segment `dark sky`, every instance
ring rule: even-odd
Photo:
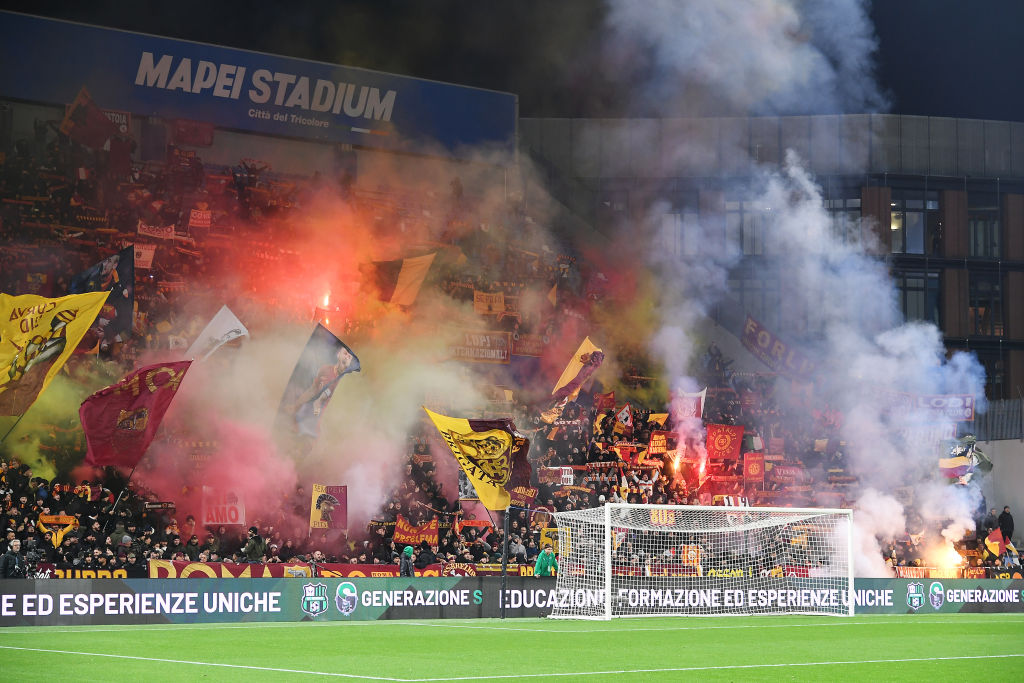
[[[0,6],[28,13],[296,57],[312,59],[518,93],[521,116],[628,116],[623,75],[613,76],[593,66],[602,49],[604,8],[598,0],[443,0],[423,2],[393,0],[291,1],[282,3],[195,1],[126,3],[121,0],[0,2]],[[1020,0],[873,0],[870,12],[879,41],[875,74],[895,113],[1024,121],[1024,3]]]

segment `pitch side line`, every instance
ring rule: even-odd
[[[404,683],[426,683],[437,681],[484,680],[523,678],[610,675],[645,673],[661,673],[752,669],[796,667],[831,666],[920,662],[938,661],[969,660],[1010,658],[1024,657],[1024,652],[1014,654],[919,658],[837,661],[734,665],[659,668],[655,669],[617,670],[582,672],[550,672],[531,674],[498,675],[432,678],[404,679]]]
[[[612,628],[589,628],[555,629],[506,626],[484,626],[480,625],[416,622],[404,622],[413,625],[440,628],[487,630],[497,630],[521,632],[552,633],[654,632],[748,629],[757,629],[839,627],[861,625],[877,626],[882,624],[877,621],[852,622],[842,621],[800,624],[705,625],[672,627]],[[992,620],[944,620],[919,618],[915,620],[900,623],[901,627],[910,624],[918,625],[935,624],[992,624]]]
[[[660,673],[798,667],[833,666],[941,661],[999,659],[1024,657],[1024,653],[943,657],[808,662],[774,663],[685,667],[673,667],[650,669],[627,669],[583,672],[552,672],[500,675],[416,678],[401,678],[280,668],[160,658],[24,647],[0,646],[3,649],[54,654],[65,654],[108,658],[236,669],[347,678],[364,680],[387,681],[399,683],[427,683],[437,681],[459,681],[525,678],[610,675],[645,673]]]
[[[0,649],[16,650],[42,653],[75,655],[152,662],[192,665],[236,669],[322,676],[339,677],[353,679],[383,681],[389,681],[401,683],[409,683],[409,679],[394,678],[381,676],[358,675],[352,674],[258,666],[159,658],[101,653],[48,649],[8,646],[0,645]]]
[[[619,628],[574,628],[559,629],[507,626],[490,626],[441,622],[435,623],[404,620],[297,622],[252,622],[240,624],[217,623],[195,624],[152,624],[105,628],[88,626],[70,627],[32,626],[0,628],[0,636],[47,633],[96,633],[119,632],[128,630],[154,632],[200,630],[231,630],[257,628],[350,627],[394,627],[411,626],[547,633],[646,632],[696,630],[787,628],[869,625],[879,625],[886,619],[907,618],[899,625],[954,624],[990,624],[996,621],[1019,622],[1024,615],[1009,613],[995,615],[1000,619],[971,620],[959,618],[953,619],[941,619],[926,615],[873,615],[877,619],[870,621],[833,620],[817,623],[785,624],[742,624],[625,628],[621,621]]]

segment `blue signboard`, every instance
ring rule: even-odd
[[[97,27],[0,11],[0,97],[59,105],[70,103],[84,85],[99,107],[166,119],[187,119],[254,133],[311,139],[396,150],[415,151],[465,157],[474,147],[513,151],[517,109],[515,95],[323,63]]]

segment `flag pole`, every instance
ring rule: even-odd
[[[121,490],[111,510],[108,518],[104,526],[103,532],[106,533],[107,525],[114,516],[125,491],[128,487],[131,479],[133,476],[138,463],[136,463],[133,467],[129,476]]]
[[[507,575],[508,559],[509,535],[509,522],[511,505],[505,507],[503,523],[502,567],[500,597],[499,601],[500,607],[500,618],[505,619]]]
[[[6,439],[13,431],[17,426],[23,418],[27,410],[22,413],[7,431],[2,438],[0,436],[0,444],[2,444]]]

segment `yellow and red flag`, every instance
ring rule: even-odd
[[[320,484],[314,484],[312,490],[309,527],[313,529],[333,529],[337,528],[348,529],[347,512],[347,486],[331,486]]]
[[[485,507],[491,510],[505,510],[511,503],[510,491],[518,486],[530,486],[530,465],[527,459],[529,440],[517,431],[511,419],[474,419],[456,418],[438,414],[424,408],[460,465]]]
[[[103,291],[71,295],[52,299],[34,295],[13,296],[0,293],[0,416],[22,415],[46,388],[66,362],[92,324],[107,299],[109,292]]]
[[[551,392],[552,396],[558,399],[568,396],[570,400],[575,400],[582,386],[604,360],[604,352],[594,345],[587,336],[569,362]]]

